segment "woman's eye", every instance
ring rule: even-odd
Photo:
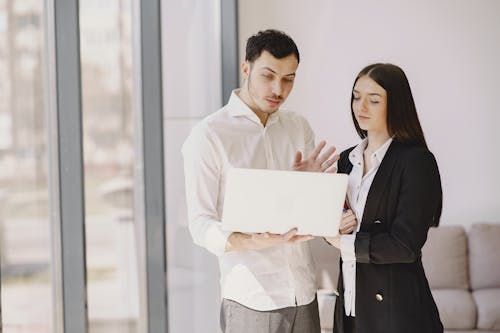
[[[263,77],[269,80],[270,80],[274,77],[272,75],[268,74],[263,74]]]
[[[373,100],[369,102],[373,103],[371,104],[377,104],[380,102],[378,101]]]
[[[353,100],[359,100],[360,98],[361,97],[353,96]]]

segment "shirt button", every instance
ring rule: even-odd
[[[375,296],[376,300],[380,302],[384,301],[383,300],[383,296],[381,294],[377,293]]]

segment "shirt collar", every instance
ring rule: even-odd
[[[254,122],[261,124],[260,120],[258,117],[239,96],[240,89],[236,89],[232,91],[232,92],[227,105],[229,106],[229,115],[233,117],[245,117]],[[279,115],[280,111],[278,110],[270,115],[267,121],[266,126],[267,126],[275,122],[279,119]]]
[[[363,163],[363,151],[364,151],[366,147],[368,142],[367,138],[365,138],[351,151],[349,155],[349,159],[352,165],[354,166],[356,165],[361,166]]]
[[[379,165],[382,161],[389,147],[393,140],[393,138],[391,137],[378,149],[372,155],[372,159],[374,158],[378,161]]]
[[[349,159],[352,165],[357,165],[361,166],[363,163],[363,153],[367,146],[368,142],[368,138],[365,138],[353,149],[349,155]],[[374,152],[371,156],[372,161],[376,162],[377,166],[381,163],[389,147],[393,140],[393,138],[389,138],[385,143]]]

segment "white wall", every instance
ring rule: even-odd
[[[165,170],[166,178],[167,244],[168,262],[169,332],[219,332],[219,310],[220,304],[219,273],[217,258],[204,249],[194,244],[188,230],[186,201],[184,187],[183,161],[181,154],[181,146],[193,126],[204,117],[221,107],[220,46],[220,0],[164,0],[162,4],[162,39],[165,146],[166,160]]]
[[[350,93],[355,76],[364,66],[374,62],[391,62],[402,67],[408,76],[428,145],[437,157],[442,177],[444,196],[443,224],[469,224],[480,221],[500,223],[500,151],[495,130],[500,123],[499,91],[500,71],[500,0],[429,0],[413,1],[389,0],[371,1],[309,0],[254,0],[239,2],[239,22],[240,58],[244,58],[244,46],[248,37],[261,29],[276,28],[289,33],[298,44],[301,60],[294,90],[285,107],[303,113],[310,121],[319,139],[325,139],[342,150],[358,142],[350,116]]]

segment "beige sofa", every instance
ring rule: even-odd
[[[474,224],[467,232],[462,226],[443,226],[431,229],[426,243],[423,250],[423,264],[446,332],[453,333],[483,332],[481,333],[500,332],[500,224]],[[336,295],[335,291],[338,274],[338,264],[339,252],[319,238],[310,242],[316,264],[319,285],[318,298],[320,311],[321,325],[323,332],[331,332],[333,324],[333,311]]]

